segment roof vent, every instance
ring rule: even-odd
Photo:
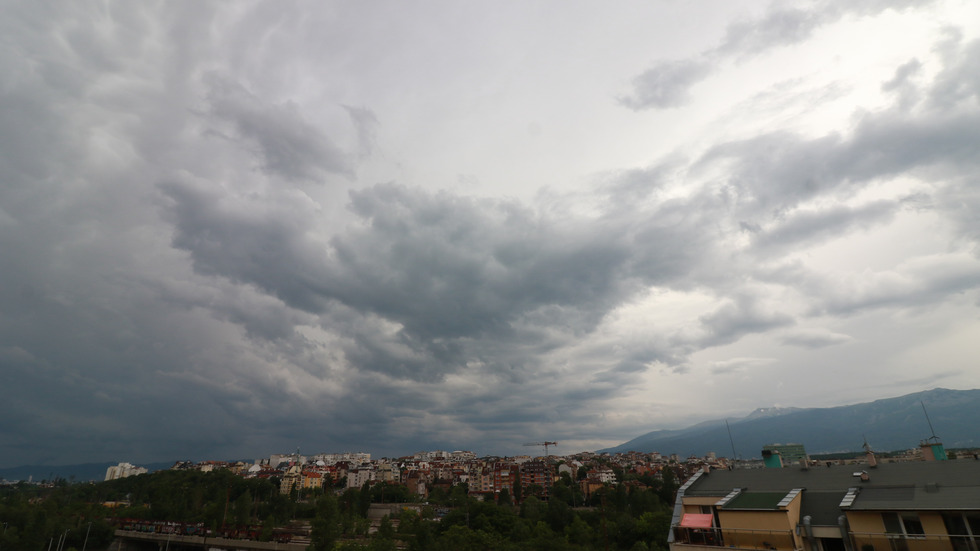
[[[936,493],[939,491],[939,487],[937,483],[935,482],[930,482],[925,485],[925,491],[929,493]]]

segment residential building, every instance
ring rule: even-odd
[[[725,470],[703,470],[692,477],[678,490],[669,541],[671,551],[704,550],[713,548],[802,550],[813,551],[977,551],[980,547],[980,461],[969,459],[953,461],[929,461],[876,464],[871,454],[866,465],[793,466],[779,469]]]
[[[498,493],[506,488],[512,496],[514,492],[514,484],[519,478],[519,468],[517,464],[502,462],[496,462],[493,466],[493,485],[494,491]]]
[[[347,474],[347,488],[361,488],[365,483],[376,480],[376,471],[373,464],[366,463],[356,468],[349,470]]]
[[[284,495],[289,495],[294,488],[298,490],[302,487],[302,476],[301,467],[297,465],[289,466],[280,482],[280,493]]]
[[[527,495],[529,487],[535,485],[541,488],[541,495],[546,496],[550,494],[554,479],[554,469],[552,465],[544,461],[536,460],[521,463],[520,468],[522,490]]]
[[[105,481],[107,481],[147,473],[147,469],[142,467],[137,467],[127,462],[122,462],[117,465],[108,467],[106,472]]]

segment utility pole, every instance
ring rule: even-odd
[[[86,531],[86,535],[84,540],[83,547],[82,551],[86,551],[87,544],[87,540],[89,536],[89,533],[91,528],[92,522],[88,522],[88,526]]]

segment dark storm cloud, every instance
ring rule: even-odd
[[[174,246],[191,252],[195,270],[204,275],[221,275],[233,281],[254,284],[293,307],[310,312],[322,312],[323,300],[322,282],[326,276],[325,244],[314,239],[312,230],[317,209],[303,193],[239,194],[209,182],[171,181],[162,183],[157,187],[170,201],[166,212],[172,219],[176,230],[173,240]]]
[[[386,184],[351,193],[351,210],[362,222],[334,238],[327,247],[309,240],[309,223],[288,197],[282,205],[265,198],[235,197],[220,189],[202,190],[189,185],[168,183],[160,188],[173,202],[170,211],[176,226],[174,245],[190,252],[198,272],[253,284],[299,309],[320,313],[330,304],[340,304],[354,316],[346,328],[334,327],[354,339],[346,349],[347,360],[365,369],[377,369],[399,377],[427,379],[460,369],[472,355],[501,370],[512,362],[495,349],[505,341],[526,351],[544,346],[540,353],[566,342],[567,337],[590,332],[608,311],[622,303],[640,289],[639,282],[666,283],[688,272],[691,265],[700,261],[695,251],[673,246],[679,241],[694,243],[703,239],[698,218],[689,216],[681,203],[666,202],[647,220],[612,220],[580,217],[559,218],[507,201],[477,199]],[[388,336],[376,326],[383,321],[398,328]],[[549,339],[539,334],[545,327],[565,336]],[[480,345],[485,338],[496,345]]]
[[[806,138],[784,132],[718,145],[689,167],[693,169],[722,163],[731,170],[719,193],[709,187],[684,199],[656,199],[658,190],[684,170],[677,160],[657,168],[621,173],[603,189],[595,217],[532,207],[517,202],[474,198],[392,184],[379,185],[350,193],[350,211],[360,220],[325,244],[311,237],[317,210],[301,196],[268,189],[265,194],[238,196],[222,186],[167,183],[160,188],[173,202],[167,209],[176,229],[173,245],[190,252],[197,272],[257,286],[294,308],[321,315],[332,331],[344,336],[343,359],[360,369],[406,380],[439,381],[447,374],[467,371],[475,362],[489,373],[510,374],[516,383],[542,367],[540,358],[593,331],[604,316],[652,284],[676,289],[709,288],[720,283],[717,273],[730,263],[716,246],[730,228],[716,222],[737,215],[752,234],[750,253],[770,257],[889,221],[904,205],[902,201],[875,201],[858,206],[798,207],[809,201],[858,187],[864,182],[910,171],[940,174],[974,164],[971,142],[980,137],[972,115],[954,117],[938,111],[914,115],[895,109],[867,115],[851,134]],[[681,369],[691,351],[733,343],[746,335],[771,331],[796,322],[789,314],[768,310],[744,295],[700,319],[699,334],[677,336],[644,352],[635,349],[597,367],[595,381],[620,381],[659,363]],[[892,303],[887,296],[828,294],[839,297],[818,310],[836,312]],[[937,298],[946,290],[967,289],[972,282],[968,273],[922,296]],[[796,275],[791,279],[767,278],[794,287],[810,285],[811,276]],[[719,296],[745,292],[726,284],[713,290]]]
[[[698,351],[773,332],[781,343],[813,349],[851,341],[810,318],[853,316],[865,310],[925,309],[978,287],[978,274],[969,253],[924,256],[861,279],[816,272],[785,254],[879,227],[908,212],[929,212],[954,225],[956,245],[980,255],[978,163],[980,51],[949,34],[939,75],[903,64],[884,89],[910,98],[903,106],[867,112],[855,127],[815,138],[782,131],[727,140],[693,161],[677,155],[643,168],[612,169],[600,189],[521,200],[477,197],[416,187],[409,169],[403,183],[351,183],[355,191],[303,184],[355,178],[359,164],[377,158],[379,123],[371,104],[325,102],[320,111],[301,100],[267,74],[301,53],[269,49],[277,67],[245,64],[282,35],[254,40],[266,17],[283,11],[270,4],[242,19],[214,20],[207,7],[173,8],[11,5],[0,22],[0,104],[0,386],[4,463],[243,457],[314,445],[319,452],[358,449],[396,453],[422,448],[470,446],[482,452],[513,444],[515,434],[603,438],[602,407],[635,387],[652,368],[680,381]],[[705,57],[664,64],[638,81],[631,107],[677,105],[716,62]],[[798,39],[818,27],[790,10],[728,34],[744,53]],[[920,178],[920,188],[900,198],[856,200],[862,190],[893,177]],[[667,295],[689,295],[699,302],[683,321],[645,320],[676,316]],[[776,287],[804,297],[793,312],[759,287]],[[887,8],[880,1],[838,10],[859,14]],[[304,13],[280,19],[302,22]]]

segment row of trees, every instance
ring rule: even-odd
[[[663,481],[651,478],[631,478],[640,484],[611,485],[587,497],[566,474],[553,486],[547,500],[531,494],[523,499],[501,491],[496,501],[480,501],[468,495],[465,484],[449,488],[434,486],[424,504],[403,485],[382,483],[335,491],[328,489],[305,501],[280,493],[276,479],[244,479],[229,472],[165,471],[95,484],[58,482],[50,487],[23,484],[0,487],[0,551],[19,549],[47,549],[49,544],[63,539],[63,549],[106,550],[113,536],[113,518],[120,518],[199,523],[214,531],[226,526],[261,525],[261,539],[271,539],[274,530],[297,520],[310,523],[313,551],[386,551],[398,548],[413,550],[577,550],[600,549],[645,550],[665,548],[676,481],[668,474]],[[416,503],[392,518],[386,518],[370,537],[368,512],[372,503]]]
[[[457,485],[447,492],[440,490],[430,493],[428,507],[402,509],[395,522],[385,519],[375,534],[365,538],[365,524],[358,525],[360,514],[367,509],[355,510],[341,498],[326,494],[317,499],[312,528],[313,551],[392,551],[397,548],[406,548],[411,551],[500,550],[582,551],[597,549],[615,549],[635,551],[661,550],[666,548],[676,482],[669,474],[665,482],[645,477],[640,484],[609,486],[587,497],[567,476],[556,482],[547,501],[532,495],[516,506],[504,490],[497,501],[481,501],[469,496],[465,485]],[[359,491],[363,497],[368,488]]]

